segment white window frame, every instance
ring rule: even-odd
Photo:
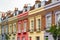
[[[41,1],[41,6],[45,6],[45,1]]]
[[[59,24],[57,22],[57,16],[56,15],[59,14],[60,14],[60,11],[56,11],[55,13],[55,24]]]
[[[18,23],[18,33],[21,33],[21,28],[20,30],[21,26],[21,23]]]
[[[13,23],[13,32],[16,33],[16,23]]]
[[[48,29],[49,31],[50,25],[49,28],[47,22],[48,24],[47,20],[47,17],[50,16],[51,18],[51,25],[52,23],[52,14],[50,13],[49,12],[46,16],[46,29]]]
[[[24,22],[24,32],[26,32],[27,22]]]
[[[4,25],[2,28],[2,35],[4,32]]]
[[[30,23],[30,27],[31,29],[34,29],[34,20],[31,20]],[[31,21],[33,21],[33,28],[32,27],[32,25]]]
[[[37,29],[41,28],[41,17],[37,18],[36,19],[36,29],[39,30]],[[39,28],[38,19],[40,20],[40,26]]]
[[[8,33],[8,25],[6,25],[5,28],[5,32]]]
[[[38,8],[38,4],[39,3],[35,4],[35,8]]]
[[[9,25],[9,26],[9,30],[11,34],[13,29],[12,24]]]

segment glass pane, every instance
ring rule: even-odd
[[[32,19],[31,23],[31,27],[35,26],[32,24],[34,24]]]
[[[21,25],[22,24],[18,23],[18,33],[20,33],[20,29]]]
[[[22,37],[22,40],[25,40],[25,37]]]
[[[38,19],[38,28],[40,28],[40,19]]]
[[[16,23],[14,23],[13,26],[13,31],[16,32]]]
[[[36,37],[36,40],[40,40],[40,37]]]
[[[20,37],[18,37],[17,40],[20,40]]]

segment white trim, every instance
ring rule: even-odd
[[[45,7],[45,10],[52,8],[56,6],[59,6],[60,5],[60,1],[56,1],[56,2],[51,3],[43,7]]]
[[[55,12],[55,25],[57,21],[56,19],[56,15],[59,14],[60,14],[60,11],[56,11],[58,12]]]
[[[46,28],[47,26],[47,16],[50,16],[51,18],[51,24],[52,22],[52,16],[51,12],[47,14],[46,15],[45,19],[46,17]],[[48,27],[47,29],[49,29]]]

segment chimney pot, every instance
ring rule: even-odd
[[[19,10],[17,9],[19,8],[15,8],[15,11]]]
[[[36,4],[42,2],[40,0],[36,0],[35,3]]]
[[[27,8],[28,4],[24,4],[24,8]]]

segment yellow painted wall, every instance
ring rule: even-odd
[[[17,35],[15,35],[11,34],[10,39],[10,40],[14,40],[13,39],[14,36],[15,40],[17,40]]]
[[[32,40],[36,40],[36,37],[39,36],[40,38],[40,40],[44,40],[44,31],[42,31],[39,33],[35,32],[31,33],[30,32],[28,33],[29,37],[32,37]]]
[[[29,37],[32,37],[32,40],[36,40],[36,37],[39,36],[40,38],[40,40],[44,40],[44,31],[39,30],[41,31],[39,32],[36,31],[35,33],[33,30],[33,33],[28,32],[30,33],[28,33]],[[38,24],[37,20],[40,19],[41,21],[41,15],[37,15],[36,17],[35,15],[36,23],[36,28]],[[30,27],[29,25],[30,29],[32,28],[31,25],[31,20],[35,21],[34,20],[34,17],[29,17],[29,19],[30,25],[29,23]]]
[[[29,11],[28,15],[30,15],[34,14],[38,12],[40,12],[46,9],[43,8],[45,7],[42,7]]]

